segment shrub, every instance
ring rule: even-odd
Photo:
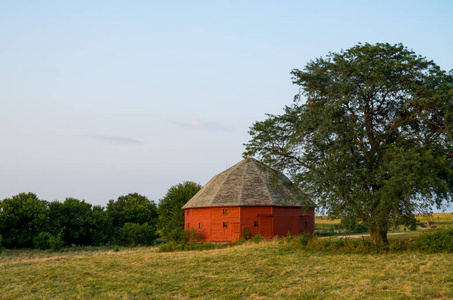
[[[159,238],[155,240],[154,240],[153,244],[155,245],[153,246],[161,245],[166,243],[166,241],[160,238]]]
[[[133,247],[137,245],[152,245],[154,240],[157,236],[154,228],[147,223],[141,225],[136,223],[125,223],[123,227],[122,227],[120,231],[120,235],[121,243],[125,245],[131,246]]]
[[[250,240],[251,238],[251,232],[249,227],[247,226],[246,226],[242,228],[242,238],[245,240]]]
[[[194,228],[189,228],[191,229],[186,230],[186,239],[189,241],[200,241],[203,237],[203,236],[199,231]]]
[[[159,245],[158,251],[161,252],[187,251],[192,251],[194,250],[198,251],[207,250],[226,247],[226,245],[223,245],[210,243],[204,242],[206,243],[199,243],[195,242],[191,242],[181,243],[169,242],[160,246]]]
[[[303,246],[307,246],[307,245],[315,236],[311,234],[302,234],[304,235],[299,235],[295,240]]]
[[[46,250],[51,248],[49,240],[52,238],[52,234],[51,234],[47,232],[41,232],[34,238],[33,242],[35,246],[35,248],[42,250]]]
[[[251,241],[255,243],[258,243],[264,240],[264,239],[259,233],[257,234],[251,238]]]
[[[174,242],[167,242],[167,243],[160,245],[158,249],[159,252],[173,252],[178,250],[178,244]]]
[[[162,237],[168,242],[172,242],[179,243],[186,241],[188,239],[187,232],[187,231],[181,228],[177,227],[176,227],[172,229],[167,229],[165,235],[161,233]]]
[[[62,234],[57,234],[56,236],[52,235],[49,239],[49,241],[50,249],[53,251],[58,251],[63,247],[64,243],[62,236]]]
[[[288,230],[287,236],[286,234],[285,241],[288,243],[290,243],[294,238]]]
[[[439,230],[432,233],[425,233],[421,234],[413,244],[413,248],[432,253],[441,252],[453,252],[453,228],[445,230]]]
[[[390,243],[389,246],[389,251],[392,252],[403,251],[408,250],[410,241],[400,239]]]

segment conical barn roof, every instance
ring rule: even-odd
[[[230,168],[215,176],[193,197],[183,206],[183,209],[197,207],[234,206],[261,205],[271,205],[300,206],[294,194],[291,189],[291,182],[284,175],[273,170],[267,167],[253,158],[246,158]]]

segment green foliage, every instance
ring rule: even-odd
[[[133,247],[139,245],[153,245],[153,241],[157,238],[157,235],[154,226],[152,226],[147,223],[142,224],[132,223],[125,223],[120,232],[120,239],[122,244]]]
[[[98,245],[106,242],[107,233],[106,232],[109,227],[108,217],[105,211],[99,206],[93,206],[83,200],[81,201],[74,198],[66,198],[63,203],[56,201],[49,203],[50,232],[55,235],[61,233],[65,244],[69,246],[73,244],[78,245]]]
[[[343,228],[353,233],[360,233],[367,232],[368,228],[364,225],[364,223],[359,221],[354,218],[347,217],[343,217],[341,221],[336,227],[338,228],[336,229]]]
[[[48,202],[40,199],[33,193],[21,193],[14,196],[0,201],[0,232],[2,233],[4,246],[11,248],[33,247],[33,238],[46,227],[48,223]]]
[[[113,201],[109,202],[109,210],[105,211],[101,206],[94,206],[84,201],[73,198],[66,198],[64,202],[55,201],[49,202],[39,199],[34,193],[22,193],[10,198],[0,201],[0,230],[4,239],[4,245],[9,248],[36,247],[42,249],[49,249],[52,235],[54,239],[54,248],[58,249],[65,245],[88,245],[92,246],[101,245],[111,241],[117,241],[130,244],[151,244],[156,237],[157,209],[155,203],[136,193],[119,197],[117,202]],[[138,225],[127,225],[123,231],[123,226],[128,223],[133,223]],[[59,245],[61,240],[64,245]],[[111,225],[116,224],[119,228]]]
[[[113,226],[120,228],[127,222],[141,224],[147,223],[151,225],[155,224],[157,221],[157,207],[155,203],[147,199],[148,198],[137,193],[130,193],[130,194],[118,197],[117,201],[110,200],[107,205],[106,210],[108,215],[111,220]]]
[[[203,239],[203,236],[197,229],[193,228],[188,229],[190,230],[185,230],[186,232],[186,239],[189,241],[199,241]]]
[[[417,249],[431,253],[444,252],[448,252],[453,253],[453,228],[449,228],[451,229],[439,230],[434,232],[421,234],[418,238],[413,244],[413,248]]]
[[[412,240],[403,239],[391,240],[388,245],[375,244],[368,238],[363,237],[361,238],[320,238],[316,235],[305,234],[298,236],[291,240],[284,238],[281,240],[286,244],[292,244],[296,247],[301,247],[302,249],[319,252],[319,251],[326,252],[353,253],[368,253],[372,254],[379,253],[400,252],[409,250],[411,245]]]
[[[289,243],[294,239],[294,235],[293,237],[289,231],[288,232],[284,239],[285,239],[286,242]]]
[[[393,224],[392,224],[394,228],[398,228],[400,226],[404,226],[408,228],[410,229],[408,230],[416,230],[417,228],[417,220],[416,220],[414,215],[401,215],[399,216],[395,216],[392,221]]]
[[[118,200],[110,200],[107,205],[106,211],[108,215],[109,220],[112,225],[111,229],[109,233],[113,240],[121,240],[122,231],[126,223],[133,223],[141,225],[148,224],[155,232],[158,217],[156,204],[152,201],[146,199],[148,198],[137,193],[130,193],[130,194],[118,197]]]
[[[163,199],[160,199],[157,210],[159,216],[157,225],[158,231],[162,238],[168,241],[178,242],[184,239],[186,234],[184,231],[184,212],[181,207],[188,202],[201,188],[201,185],[188,181],[177,185],[170,187]]]
[[[250,240],[251,238],[251,232],[249,227],[247,226],[246,226],[242,228],[242,238],[245,240]]]
[[[309,242],[313,240],[315,237],[314,235],[310,234],[303,234],[296,237],[296,242],[301,244],[303,246],[307,246]]]
[[[58,234],[56,235],[52,235],[49,239],[50,250],[53,251],[57,251],[61,250],[61,249],[64,245],[64,240],[63,242],[62,234]]]
[[[53,235],[47,232],[40,232],[34,239],[33,241],[35,246],[35,248],[42,250],[50,249],[50,245],[49,241],[52,236]]]
[[[259,243],[265,239],[258,233],[259,234],[257,234],[251,238],[251,241],[255,243]]]
[[[267,119],[252,126],[250,132],[252,138],[246,146],[247,153],[258,155],[263,162],[277,170],[284,170],[298,186],[301,192],[300,197],[314,200],[327,215],[341,217],[347,216],[354,220],[359,220],[369,231],[375,243],[387,243],[387,232],[396,216],[411,216],[417,210],[427,210],[433,205],[439,207],[453,199],[453,91],[453,73],[446,73],[435,64],[401,45],[379,44],[360,44],[350,49],[309,62],[303,70],[292,70],[293,83],[300,86],[300,93],[282,115],[269,115]]]
[[[191,241],[192,242],[177,243],[172,241],[161,245],[158,249],[159,252],[165,252],[186,251],[199,251],[215,249],[221,248],[225,248],[227,246],[225,245],[218,245],[211,243],[206,242],[202,243],[195,242]]]

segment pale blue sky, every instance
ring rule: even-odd
[[[157,202],[172,185],[188,180],[204,184],[214,175],[241,160],[243,145],[249,138],[247,131],[254,121],[265,119],[265,113],[281,114],[284,105],[289,105],[298,88],[291,84],[290,70],[304,67],[309,60],[365,42],[402,43],[447,70],[453,69],[453,1],[167,1],[0,1],[0,200],[22,192],[34,192],[42,199],[63,201],[67,196],[82,199],[94,204],[105,205],[108,200],[132,192],[138,192]]]

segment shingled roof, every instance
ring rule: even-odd
[[[230,168],[215,176],[193,197],[182,207],[184,209],[198,207],[233,206],[264,205],[301,206],[292,190],[292,184],[286,176],[273,170],[256,160],[250,157],[241,161]]]

